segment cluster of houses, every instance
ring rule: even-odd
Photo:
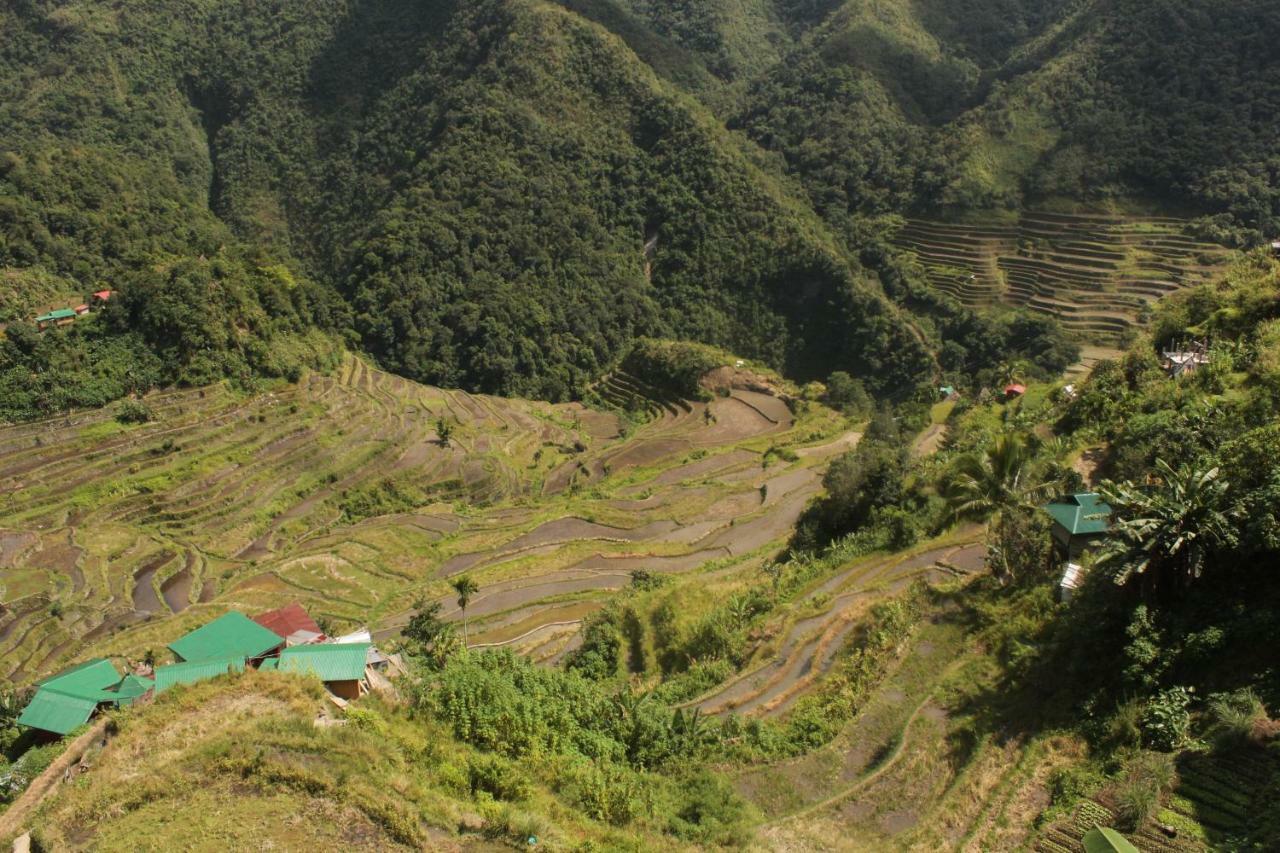
[[[123,707],[171,688],[251,668],[314,675],[322,681],[336,704],[342,705],[365,694],[395,662],[375,649],[368,630],[330,639],[299,604],[295,603],[251,618],[232,610],[169,644],[175,662],[122,675],[110,661],[102,658],[88,661],[40,682],[32,699],[17,721],[22,725],[61,737],[82,725],[102,709]]]
[[[93,310],[109,301],[113,295],[113,291],[107,290],[102,290],[93,293],[89,301],[76,306],[52,310],[35,318],[37,328],[42,331],[55,326],[67,325],[73,322],[79,317],[89,313]]]

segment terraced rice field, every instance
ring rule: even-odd
[[[1020,849],[1030,838],[1035,817],[1048,805],[1046,780],[1054,768],[1077,757],[1077,746],[1067,741],[1031,741],[1024,735],[995,730],[962,699],[966,691],[984,680],[982,651],[968,645],[961,608],[943,605],[911,635],[896,664],[833,742],[802,757],[740,772],[734,784],[743,795],[757,804],[765,818],[760,833],[771,850],[884,850],[931,849],[976,851]]]
[[[350,358],[334,376],[310,375],[298,384],[247,398],[219,386],[154,395],[146,401],[156,417],[147,425],[123,426],[107,410],[0,430],[0,677],[23,683],[91,654],[140,655],[226,608],[265,609],[298,600],[335,629],[369,624],[380,638],[395,635],[421,597],[440,599],[456,619],[448,578],[467,571],[482,587],[467,611],[474,643],[509,646],[554,661],[573,645],[580,621],[630,580],[631,570],[685,573],[751,564],[786,538],[805,503],[818,491],[824,464],[858,440],[837,414],[816,406],[796,419],[781,398],[743,389],[707,403],[649,403],[651,418],[627,429],[616,415],[583,407],[491,398],[415,385]],[[421,495],[411,510],[361,518],[344,513],[356,497],[380,494],[388,482]],[[455,425],[447,447],[435,433],[440,418]],[[789,464],[766,452],[775,446],[800,451]]]
[[[1009,304],[1055,316],[1069,329],[1096,343],[1114,343],[1141,320],[1146,307],[1161,296],[1213,278],[1228,255],[1227,249],[1186,236],[1184,221],[1170,218],[1024,212],[1016,223],[965,224],[910,220],[893,236],[894,244],[917,255],[932,286],[973,307]]]
[[[1228,754],[1191,752],[1184,754],[1177,763],[1177,782],[1172,792],[1166,796],[1154,819],[1129,837],[1140,850],[1173,853],[1219,849],[1263,849],[1251,846],[1245,841],[1257,824],[1275,808],[1275,797],[1280,788],[1280,759],[1262,748],[1245,745]],[[1035,848],[1040,853],[1062,853],[1079,849],[1081,837],[1096,824],[1116,825],[1116,806],[1106,790],[1096,798],[1083,802],[1066,818],[1047,826],[1036,841]]]

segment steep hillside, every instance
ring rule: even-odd
[[[13,269],[41,268],[74,283],[105,282],[129,292],[132,276],[155,276],[181,258],[233,258],[247,269],[277,266],[346,300],[316,322],[354,337],[389,367],[413,378],[559,400],[596,379],[638,332],[658,333],[727,345],[803,375],[839,363],[884,388],[915,380],[929,367],[922,340],[801,203],[744,158],[706,111],[660,80],[621,40],[564,7],[522,0],[473,4],[287,3],[270,10],[251,4],[138,2],[106,11],[91,4],[25,5],[5,11],[5,134],[8,231],[2,261]],[[251,284],[237,290],[239,306],[290,299]]]
[[[1204,224],[1214,238],[1249,241],[1280,230],[1275,181],[1275,107],[1280,68],[1271,46],[1278,38],[1274,2],[1259,0],[1224,7],[1206,0],[1093,0],[1083,3],[867,3],[850,0],[831,14],[780,63],[760,77],[729,121],[765,147],[780,152],[827,218],[845,213],[914,209],[952,215],[1058,199],[1092,205],[1133,201],[1221,219]]]

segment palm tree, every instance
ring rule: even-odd
[[[467,619],[466,614],[467,606],[479,588],[475,581],[468,575],[461,575],[450,582],[457,595],[457,603],[462,612],[464,625],[464,648],[468,647]]]
[[[997,437],[984,451],[967,454],[958,460],[944,484],[943,492],[949,503],[952,518],[987,518],[988,545],[994,568],[1001,577],[1006,576],[1009,570],[1003,548],[993,535],[1001,519],[1012,513],[1034,511],[1053,486],[1053,482],[1035,482],[1035,451],[1023,435],[1006,433]]]
[[[1185,588],[1201,576],[1208,556],[1215,550],[1234,545],[1237,539],[1233,522],[1241,511],[1228,500],[1229,486],[1217,467],[1202,471],[1185,466],[1175,470],[1163,460],[1156,460],[1156,466],[1161,482],[1156,488],[1141,489],[1130,483],[1103,483],[1099,491],[1112,507],[1116,521],[1111,544],[1100,562],[1117,566],[1114,579],[1121,585],[1141,576],[1144,596],[1149,598],[1173,588]]]

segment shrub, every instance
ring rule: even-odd
[[[1233,748],[1247,743],[1260,723],[1267,719],[1267,712],[1261,700],[1251,688],[1245,688],[1228,693],[1216,694],[1210,697],[1207,704],[1209,723],[1209,733],[1220,748]]]
[[[1117,789],[1115,795],[1118,814],[1124,827],[1130,831],[1137,831],[1155,812],[1159,806],[1162,793],[1171,788],[1176,776],[1171,756],[1144,752],[1129,762],[1123,779]]]
[[[125,424],[139,424],[148,422],[153,419],[153,413],[146,405],[138,401],[126,400],[121,404],[116,413],[115,417],[118,422]]]
[[[566,790],[570,798],[590,817],[617,825],[625,824],[649,812],[649,805],[644,796],[636,774],[612,765],[602,764],[597,766],[579,765],[569,772],[566,781]]]
[[[694,842],[740,845],[746,842],[744,822],[746,806],[728,782],[713,773],[702,770],[681,781],[677,787],[678,805],[668,821],[668,831],[680,838]]]
[[[1191,722],[1188,709],[1191,697],[1187,689],[1182,687],[1174,687],[1159,694],[1149,702],[1143,712],[1140,723],[1144,743],[1151,748],[1167,752],[1178,748],[1186,742]]]
[[[692,399],[709,399],[707,392],[698,384],[705,374],[725,363],[724,357],[713,349],[704,345],[690,342],[639,338],[622,362],[622,367],[629,373],[661,391]]]
[[[468,783],[472,795],[482,792],[487,793],[495,799],[505,801],[522,801],[528,798],[531,792],[531,786],[527,778],[513,763],[495,755],[482,755],[471,759],[468,768]]]

